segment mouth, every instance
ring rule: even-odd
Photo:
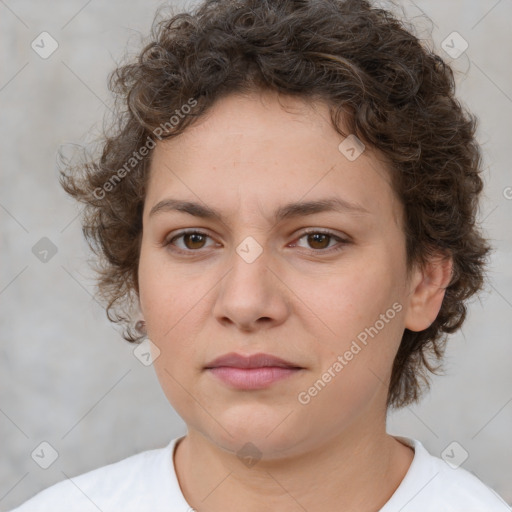
[[[244,356],[236,353],[230,353],[216,359],[207,364],[204,369],[219,379],[225,384],[232,388],[244,390],[250,390],[266,388],[279,381],[297,374],[301,372],[304,368],[281,358],[268,354],[261,353],[248,356]]]
[[[244,369],[250,369],[266,367],[289,368],[299,369],[303,368],[298,365],[278,357],[270,354],[260,353],[246,356],[235,353],[229,353],[215,359],[206,365],[204,369],[210,369],[220,367],[228,367]]]

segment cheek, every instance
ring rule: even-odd
[[[315,423],[321,425],[326,435],[329,431],[334,434],[344,429],[357,417],[374,402],[374,397],[385,393],[382,383],[369,371],[365,361],[356,357],[338,373],[333,370],[328,374],[330,379],[328,383],[325,374],[317,376],[300,391],[300,404],[297,405],[299,413],[304,417],[315,418]],[[328,365],[324,370],[328,370]]]
[[[293,280],[293,289],[296,294],[310,310],[318,320],[323,333],[328,337],[329,334],[335,338],[357,335],[358,331],[374,323],[399,297],[397,284],[398,276],[390,264],[382,260],[376,261],[371,258],[355,258],[351,261],[345,261],[337,268],[330,267],[324,274],[316,272],[313,276],[296,276]]]
[[[309,331],[319,333],[322,343],[317,346],[321,353],[322,367],[319,371],[330,369],[336,376],[329,385],[335,394],[339,384],[339,391],[343,395],[346,389],[358,389],[360,394],[371,393],[374,388],[379,385],[379,380],[386,381],[389,376],[394,358],[403,333],[403,306],[401,302],[400,287],[401,272],[399,258],[394,259],[385,253],[376,251],[380,258],[361,258],[337,273],[330,273],[329,279],[317,280],[316,285],[303,280],[299,294],[304,294],[308,288],[307,302],[315,312]],[[343,361],[334,368],[338,356],[342,356]],[[357,400],[357,396],[351,396],[348,400]],[[343,369],[337,372],[341,365]],[[324,283],[319,287],[318,282]]]
[[[138,273],[139,283],[139,297],[141,309],[146,322],[147,336],[158,348],[160,354],[154,362],[155,369],[159,377],[170,378],[163,374],[159,374],[163,366],[167,367],[172,358],[168,358],[169,349],[175,350],[179,349],[176,334],[179,330],[179,318],[184,315],[183,309],[185,305],[176,298],[176,291],[181,285],[174,280],[171,286],[167,272],[162,272],[161,266],[150,249],[146,250],[143,245],[141,250]]]
[[[139,294],[141,307],[148,329],[148,336],[151,331],[155,339],[159,339],[193,307],[194,302],[197,302],[195,288],[187,285],[187,280],[179,268],[169,266],[169,263],[165,261],[165,252],[160,249],[154,249],[150,247],[146,247],[143,240],[140,257],[138,273],[139,283]]]
[[[304,384],[300,391],[300,402],[309,415],[326,425],[330,425],[334,432],[342,426],[347,424],[370,405],[375,402],[375,396],[384,400],[386,395],[393,362],[403,331],[401,324],[400,304],[396,302],[383,310],[384,320],[378,315],[363,323],[347,321],[353,334],[344,334],[345,323],[341,317],[338,323],[340,336],[327,350],[326,344],[321,344],[322,356],[322,366]]]
[[[212,290],[212,285],[204,274],[195,278],[184,271],[183,266],[171,265],[165,259],[164,251],[142,248],[140,257],[139,271],[140,304],[146,323],[148,337],[161,352],[153,364],[160,380],[165,378],[166,388],[170,389],[178,385],[169,374],[175,377],[179,383],[190,378],[191,373],[203,363],[197,341],[200,337],[201,328],[207,314],[208,290]]]

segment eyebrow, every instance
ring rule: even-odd
[[[370,214],[370,212],[359,204],[349,202],[339,197],[330,197],[313,201],[289,203],[276,209],[273,217],[275,222],[279,222],[288,219],[324,212],[335,211],[335,212],[348,213],[355,215]],[[207,206],[198,203],[170,198],[167,198],[160,201],[151,208],[149,215],[151,217],[160,213],[176,211],[186,213],[192,216],[225,222],[221,213]]]

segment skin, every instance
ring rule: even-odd
[[[390,184],[390,174],[383,159],[369,147],[354,161],[350,161],[337,149],[343,138],[332,128],[327,105],[320,101],[310,102],[265,91],[225,96],[205,115],[178,137],[158,142],[153,154],[143,216],[143,231],[139,267],[140,305],[149,338],[161,352],[153,364],[166,397],[188,426],[188,434],[177,446],[174,461],[180,486],[188,503],[199,512],[324,510],[370,512],[382,507],[400,484],[412,462],[413,451],[385,432],[386,398],[391,369],[404,329],[424,330],[437,316],[451,272],[451,260],[438,257],[422,270],[415,267],[407,274],[402,207]],[[305,369],[262,390],[235,390],[203,369],[209,361],[227,352],[274,354]],[[298,393],[308,390],[366,328],[371,326],[396,302],[403,307],[306,406],[298,402]],[[364,207],[369,213],[327,211],[274,222],[272,216],[277,208],[289,202],[308,201],[335,196]],[[151,209],[162,200],[170,197],[209,206],[222,213],[223,221],[196,217],[184,212],[162,210],[150,216]],[[256,240],[263,252],[249,264],[235,249],[249,236]],[[246,466],[236,454],[249,441],[262,454],[256,465]],[[207,238],[180,237],[165,247],[164,243],[188,227],[208,234]],[[308,228],[333,231],[333,237],[315,241],[303,233]]]

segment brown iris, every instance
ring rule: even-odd
[[[205,240],[206,236],[199,233],[187,233],[182,235],[183,236],[183,240],[188,249],[199,249],[203,247]],[[191,246],[187,243],[187,239],[191,242]]]
[[[320,233],[317,233],[313,234],[309,234],[308,237],[308,243],[315,249],[321,249],[326,248],[326,246],[322,244],[327,240],[327,247],[331,236],[329,235]],[[318,247],[314,245],[319,243],[322,247]]]

